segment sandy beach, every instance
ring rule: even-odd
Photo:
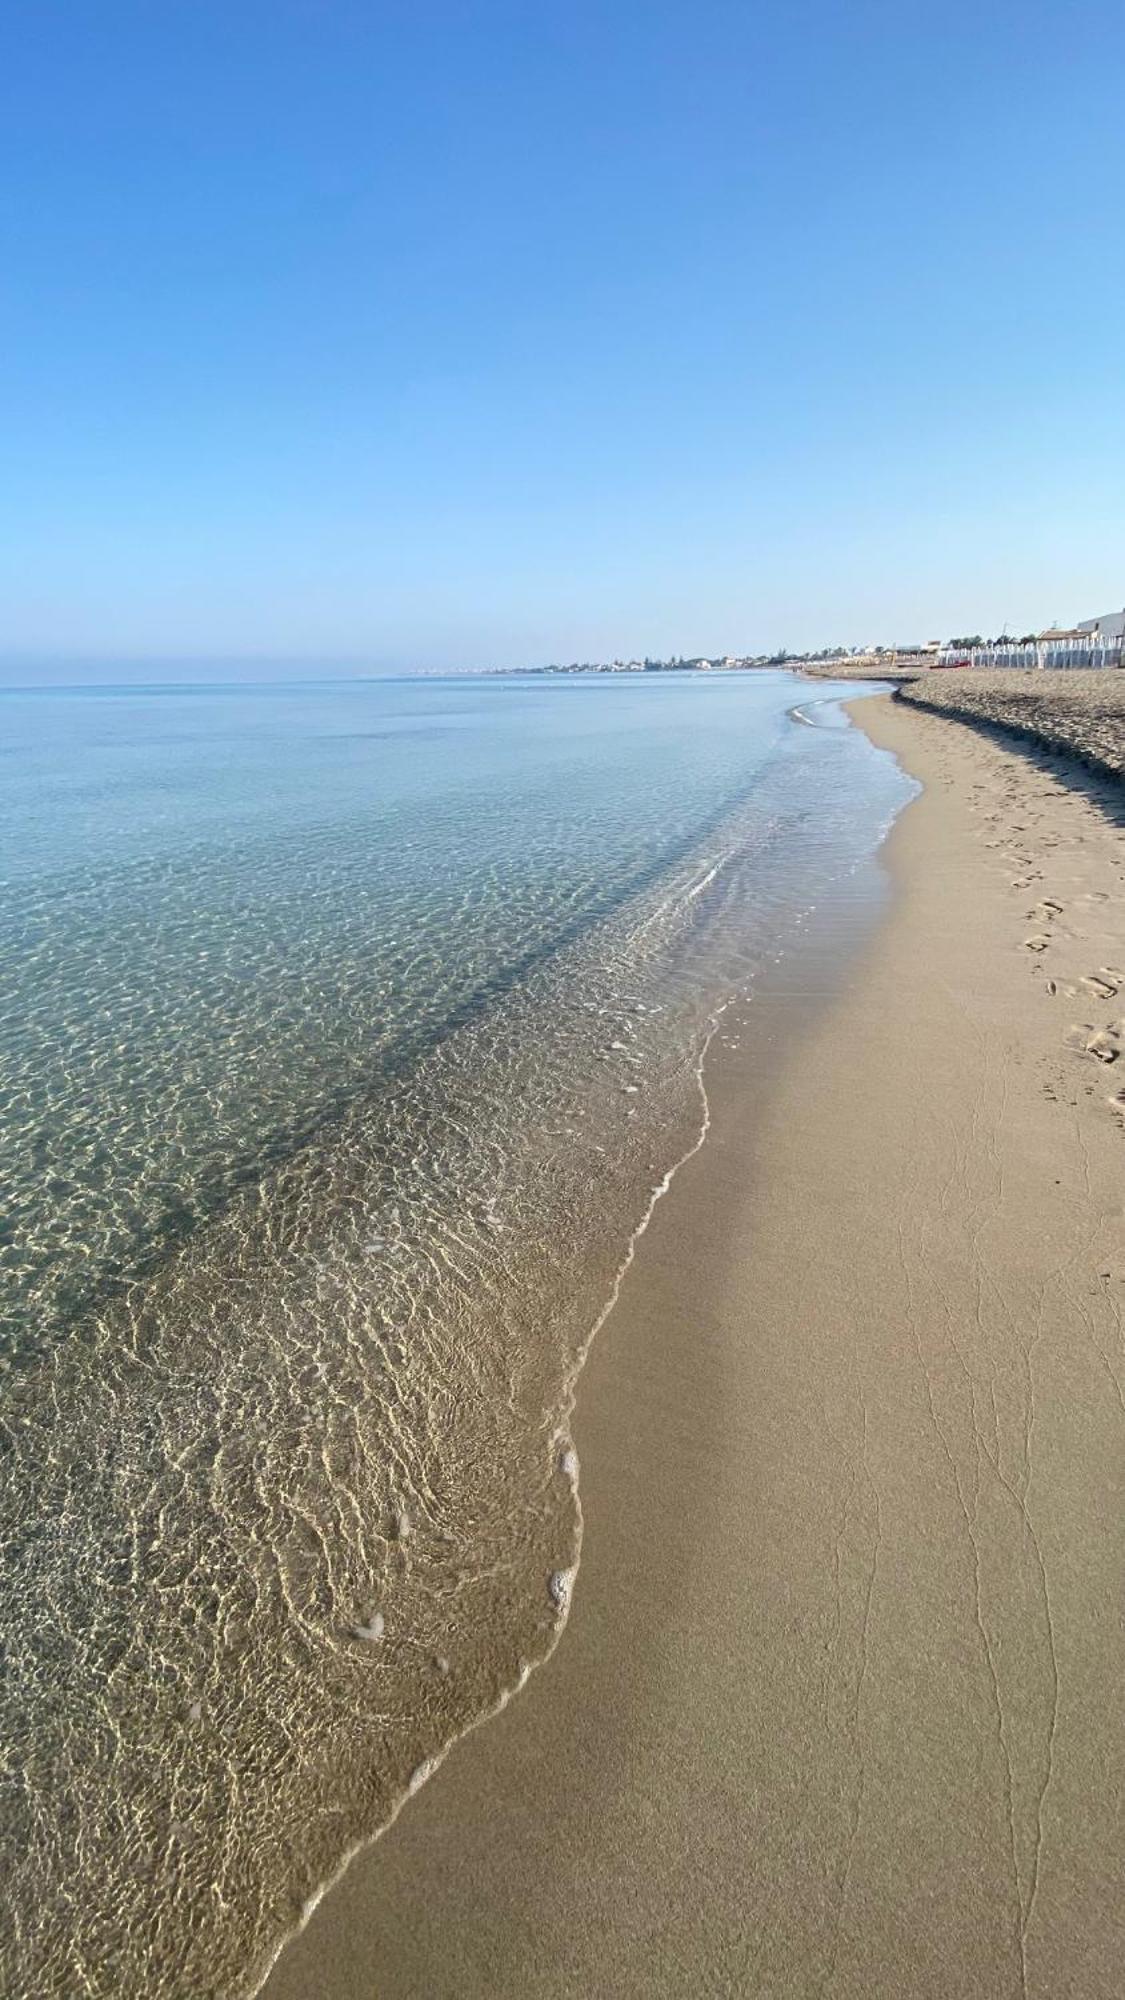
[[[888,841],[891,904],[872,936],[864,913],[814,933],[741,1020],[729,1015],[705,1069],[712,1130],[659,1206],[581,1379],[574,1425],[585,1530],[574,1608],[558,1650],[503,1713],[464,1740],[382,1840],[356,1860],[273,1969],[268,2000],[452,2000],[452,1996],[719,1995],[1112,2000],[1125,1958],[1125,1743],[1121,1727],[1125,1453],[1123,1148],[1118,1031],[1125,1011],[1125,864],[1119,827],[1085,779],[956,722],[881,698],[856,705],[856,716],[925,786]]]
[[[1070,755],[1098,775],[1119,781],[1125,773],[1125,672],[1111,670],[1036,671],[1015,669],[924,672],[910,677],[900,691],[904,702],[949,715]]]

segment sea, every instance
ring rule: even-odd
[[[581,1581],[580,1473],[568,1426],[582,1363],[657,1199],[707,1133],[705,1050],[727,1010],[856,884],[878,900],[880,842],[912,787],[839,707],[863,690],[765,673],[426,677],[271,684],[111,685],[0,691],[0,1437],[0,1623],[0,1988],[7,1996],[247,1996],[348,1856],[385,1826],[460,1735],[511,1697],[556,1642]]]

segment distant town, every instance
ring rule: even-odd
[[[551,664],[520,671],[547,674],[629,674],[683,672],[735,672],[766,669],[814,667],[822,672],[836,667],[843,673],[902,671],[937,666],[1056,668],[1120,667],[1125,664],[1125,609],[1065,626],[1017,636],[1004,632],[991,639],[979,633],[909,645],[828,646],[814,652],[794,653],[781,649],[767,654],[616,659],[607,662],[587,661]]]

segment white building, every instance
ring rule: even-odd
[[[1096,618],[1080,622],[1077,629],[1081,632],[1092,634],[1105,643],[1119,646],[1125,639],[1125,609]]]

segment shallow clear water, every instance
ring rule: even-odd
[[[701,1052],[717,1011],[870,856],[908,787],[855,730],[801,725],[841,719],[786,675],[571,680],[462,678],[320,685],[0,694],[0,1167],[7,1196],[4,1269],[4,1837],[8,1854],[2,1988],[14,1994],[241,1993],[350,1846],[383,1823],[416,1772],[547,1650],[558,1627],[579,1529],[564,1422],[580,1354],[663,1175],[699,1137]]]

